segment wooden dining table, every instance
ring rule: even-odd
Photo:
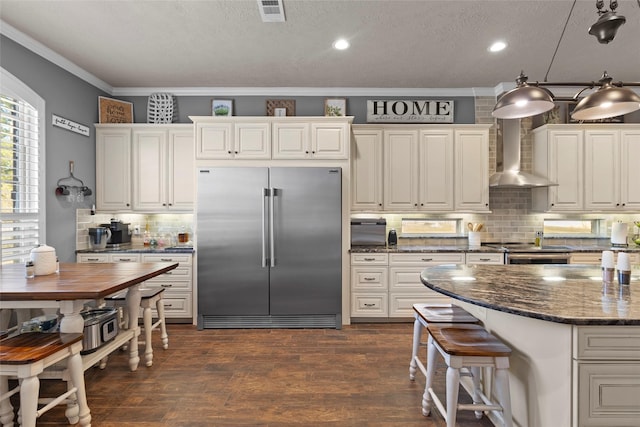
[[[61,316],[60,325],[60,333],[82,333],[84,329],[84,320],[81,313],[88,301],[102,302],[105,297],[127,288],[127,308],[129,323],[114,339],[94,352],[83,356],[83,363],[85,370],[92,366],[113,351],[129,341],[129,366],[132,371],[136,371],[139,361],[137,338],[141,332],[137,321],[139,315],[140,299],[139,285],[147,280],[165,273],[176,268],[178,263],[166,262],[162,263],[61,263],[58,273],[27,278],[24,264],[15,264],[3,265],[0,269],[0,309],[58,309]]]

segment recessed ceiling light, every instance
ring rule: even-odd
[[[498,41],[496,42],[495,42],[490,46],[488,50],[491,52],[498,52],[504,50],[507,46],[508,45],[504,42],[502,41]]]
[[[344,50],[348,48],[349,48],[350,45],[348,41],[344,39],[338,39],[333,43],[333,47],[338,50]]]

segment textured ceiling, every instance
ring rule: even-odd
[[[299,0],[284,0],[285,23],[262,23],[256,0],[156,1],[115,1],[93,0],[76,1],[0,0],[0,18],[18,31],[27,35],[115,88],[168,87],[174,88],[239,87],[408,88],[493,88],[501,82],[512,82],[522,69],[533,80],[543,80],[573,1],[569,0],[507,1]],[[600,44],[586,31],[598,19],[594,0],[578,0],[548,77],[549,81],[597,81],[605,69],[616,80],[640,81],[640,7],[637,0],[619,2],[618,12],[628,19],[610,45]],[[497,54],[488,54],[487,47],[498,38],[509,42],[508,48]],[[348,51],[334,51],[330,45],[339,35],[352,43]]]

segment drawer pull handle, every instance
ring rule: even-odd
[[[364,258],[364,261],[375,261],[375,258]]]
[[[167,308],[168,308],[172,307],[172,304],[164,304],[164,307]]]
[[[99,261],[99,258],[88,258],[87,261]]]
[[[170,271],[169,271],[167,272],[166,272],[163,274],[170,275],[174,273]]]
[[[484,262],[488,262],[492,260],[489,258],[480,258],[480,261]]]
[[[161,258],[161,261],[166,262],[170,262],[173,260],[169,258],[170,259],[165,258]]]
[[[377,305],[374,303],[365,303],[364,306],[367,307],[374,307]]]
[[[367,281],[373,281],[377,279],[375,278],[369,277],[365,277],[364,280]]]
[[[161,287],[165,288],[169,288],[172,287],[172,284],[162,284]]]
[[[428,262],[433,261],[433,258],[422,258],[422,261]]]

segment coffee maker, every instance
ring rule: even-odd
[[[111,247],[125,244],[129,244],[131,241],[131,236],[129,230],[129,225],[131,224],[123,223],[116,219],[111,219],[111,222],[108,224],[101,224],[101,227],[109,228],[111,232],[111,236],[107,242],[107,247],[112,246]]]

